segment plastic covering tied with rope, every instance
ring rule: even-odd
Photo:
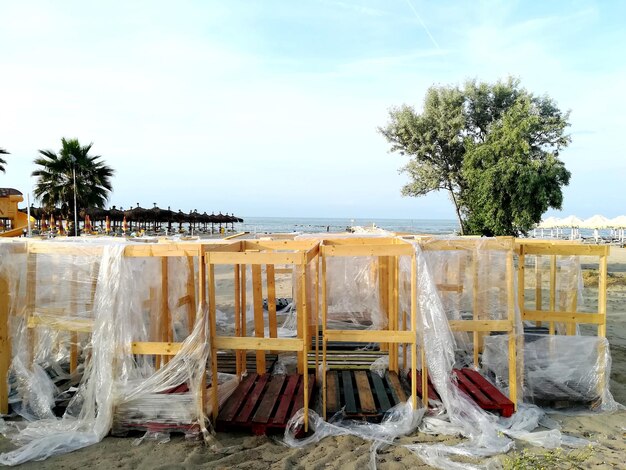
[[[402,444],[426,463],[439,468],[481,468],[485,463],[458,462],[458,457],[482,459],[507,452],[514,447],[514,439],[523,439],[533,444],[551,448],[565,445],[578,446],[588,444],[585,440],[563,436],[539,407],[521,404],[512,418],[502,418],[483,410],[457,387],[453,378],[453,368],[460,363],[464,364],[470,362],[464,355],[468,352],[459,347],[447,317],[459,318],[463,316],[462,308],[445,308],[431,268],[441,261],[433,251],[427,255],[417,241],[411,241],[414,249],[417,277],[416,304],[418,308],[418,342],[425,349],[426,361],[431,380],[442,402],[427,412],[425,407],[418,410],[411,409],[410,401],[391,409],[380,424],[341,420],[337,422],[325,422],[311,410],[310,415],[310,427],[312,434],[303,439],[296,439],[295,432],[301,426],[302,414],[295,415],[285,433],[284,441],[288,446],[300,447],[312,444],[326,437],[350,434],[372,441],[372,466],[376,467],[376,452],[386,445],[398,445],[398,437],[411,434],[417,429],[422,433],[460,435],[468,439],[456,445],[435,444]],[[402,259],[400,266],[404,276],[411,271],[411,259]],[[553,429],[531,432],[540,425]],[[493,292],[493,302],[497,303],[501,296]],[[504,310],[496,307],[494,315]]]
[[[207,315],[204,308],[197,309],[195,304],[182,309],[180,299],[185,297],[186,284],[179,281],[193,275],[194,265],[185,259],[123,256],[128,243],[109,241],[46,242],[51,249],[37,249],[36,242],[1,244],[0,270],[10,281],[10,320],[13,354],[10,373],[13,407],[27,422],[3,422],[3,432],[19,448],[0,456],[0,464],[14,465],[30,460],[39,460],[78,449],[99,442],[113,429],[117,434],[138,428],[147,431],[144,437],[165,439],[169,430],[184,431],[190,436],[213,440],[206,424],[207,410],[203,409],[202,394],[209,352]],[[167,340],[180,342],[180,351],[158,366],[153,357],[133,354],[133,342],[155,340],[155,302],[167,303],[171,315]],[[161,270],[169,270],[168,296],[162,299]],[[232,390],[237,382],[229,379],[220,389]],[[66,409],[59,418],[54,414],[63,400]],[[57,385],[64,381],[65,391]],[[151,426],[137,426],[143,422]]]

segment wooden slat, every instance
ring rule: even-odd
[[[376,373],[372,373],[371,376],[374,387],[382,412],[385,412],[391,408],[391,405],[388,398],[384,384],[380,376]]]
[[[575,243],[570,244],[566,243],[558,244],[544,244],[524,243],[524,253],[527,255],[548,255],[571,256],[579,255],[580,256],[598,256],[607,255],[609,251],[609,246],[587,245],[583,245]]]
[[[482,332],[497,331],[513,331],[514,326],[512,321],[506,320],[450,320],[449,324],[452,331],[478,331]]]
[[[541,311],[531,310],[525,310],[523,316],[523,320],[530,320],[547,321],[547,320],[566,323],[570,322],[577,323],[598,324],[602,324],[605,320],[604,315],[600,314],[573,312],[567,312],[555,311],[553,312],[545,310]]]
[[[275,406],[278,399],[285,380],[285,375],[276,375],[272,376],[268,387],[263,396],[263,399],[252,420],[253,422],[262,423],[267,423]]]
[[[479,373],[476,371],[469,369],[464,369],[463,373],[477,385],[483,393],[489,397],[493,402],[500,406],[513,406],[512,401],[505,396],[505,395]]]
[[[326,401],[327,412],[328,412],[330,416],[338,411],[339,403],[339,392],[337,372],[335,371],[327,371],[327,379],[326,392],[327,396]]]
[[[139,355],[163,355],[172,356],[177,354],[180,350],[182,346],[182,343],[166,342],[133,342],[131,345],[131,353]]]
[[[416,340],[416,333],[409,331],[392,331],[370,330],[333,330],[327,329],[325,333],[327,341],[359,342],[392,343],[406,343],[413,344]]]
[[[343,389],[345,404],[345,411],[349,414],[353,414],[357,412],[356,406],[355,393],[352,382],[351,371],[344,370],[342,373],[342,379]]]
[[[63,318],[50,315],[29,316],[27,323],[28,328],[34,328],[40,326],[49,327],[56,330],[80,332],[87,333],[91,333],[93,329],[93,320],[76,318]]]
[[[264,390],[266,384],[270,377],[270,374],[262,374],[264,375],[259,375],[252,391],[248,396],[243,407],[239,413],[235,418],[234,421],[244,423],[248,421]]]
[[[300,382],[301,386],[299,386],[298,391],[294,400],[294,406],[292,410],[292,414],[304,407],[304,400],[305,396],[304,387],[304,378],[301,374],[300,378]],[[310,398],[312,395],[313,388],[315,383],[315,379],[313,375],[309,374],[308,379],[308,383],[307,396]]]
[[[287,385],[285,386],[284,391],[280,398],[278,407],[272,419],[272,423],[283,423],[287,421],[288,413],[295,398],[296,388],[300,380],[299,375],[289,375],[287,381]]]
[[[219,416],[219,420],[227,422],[232,421],[240,408],[249,391],[252,387],[256,380],[258,374],[250,373],[242,380],[231,396],[227,401]]]
[[[388,382],[390,386],[391,391],[394,396],[395,401],[396,399],[396,404],[406,402],[407,398],[406,394],[403,388],[400,383],[399,379],[396,373],[388,372],[387,377]]]
[[[366,371],[355,371],[354,373],[357,386],[360,404],[361,412],[366,413],[376,413],[376,408],[373,396],[367,375]]]
[[[220,349],[247,350],[263,350],[286,351],[302,351],[304,342],[300,339],[286,338],[267,338],[245,337],[241,338],[237,337],[216,337],[214,341],[215,348]]]
[[[472,397],[481,408],[485,409],[485,407],[490,408],[492,402],[473,382],[469,380],[461,370],[454,370],[454,373],[458,380],[459,385],[461,385],[465,392]]]

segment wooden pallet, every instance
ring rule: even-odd
[[[349,419],[365,420],[371,422],[379,422],[387,411],[394,406],[407,400],[408,396],[395,372],[387,372],[384,377],[380,377],[377,373],[363,370],[342,370],[336,371],[332,370],[327,372],[327,398],[326,405],[327,418],[331,418],[336,412],[343,411],[343,416]]]
[[[236,355],[230,351],[228,352],[218,352],[218,356],[217,360],[218,366],[218,372],[232,374],[236,374]],[[246,370],[251,371],[256,371],[256,352],[248,352],[246,356]],[[265,353],[266,365],[266,369],[271,371],[277,360],[277,354]]]
[[[388,355],[388,352],[370,351],[342,351],[327,351],[326,360],[326,370],[334,369],[338,370],[353,369],[358,369],[369,370],[373,362],[380,358]],[[308,368],[315,368],[315,351],[309,351],[308,356]],[[318,359],[321,364],[322,358],[322,354],[320,350]]]
[[[249,373],[242,381],[220,410],[216,423],[216,431],[249,430],[258,435],[284,431],[289,420],[304,404],[304,389],[303,376],[299,374],[283,375],[277,375]],[[315,380],[314,375],[309,375],[309,402],[311,402]]]
[[[479,373],[472,369],[464,368],[462,369],[454,369],[453,373],[456,378],[457,387],[473,400],[479,407],[485,410],[498,413],[504,417],[511,417],[515,410],[515,404],[496,387]],[[429,375],[428,380],[428,392],[429,400],[441,401]],[[422,392],[421,374],[418,370],[417,381],[417,387],[418,395],[421,396]]]

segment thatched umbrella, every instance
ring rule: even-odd
[[[188,219],[191,227],[191,231],[195,229],[195,225],[199,222],[199,215],[196,209],[193,210],[195,211],[190,212],[188,216]]]
[[[167,210],[162,210],[162,221],[163,221],[167,222],[168,226],[168,231],[170,231],[171,233],[172,228],[172,224],[175,220],[176,214],[171,209],[169,205]]]
[[[131,230],[132,228],[132,222],[136,222],[138,227],[141,227],[141,222],[146,222],[148,218],[149,214],[149,210],[142,208],[137,202],[137,206],[132,209],[124,212],[128,221],[131,221]]]
[[[163,215],[163,210],[157,207],[157,202],[153,203],[153,208],[146,211],[147,212],[149,221],[153,224],[153,230],[156,231],[158,226],[160,229]]]
[[[181,231],[183,223],[187,222],[188,218],[187,214],[183,213],[179,208],[178,212],[174,214],[174,219],[179,225],[179,231]]]
[[[114,205],[109,211],[109,216],[110,220],[113,224],[113,229],[114,231],[117,225],[116,222],[121,223],[123,219],[124,215],[122,208],[118,209]]]

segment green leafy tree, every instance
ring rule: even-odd
[[[0,171],[4,173],[5,171],[5,169],[4,164],[5,166],[7,162],[2,158],[0,156]],[[7,155],[10,153],[2,148],[0,148],[0,155]]]
[[[96,207],[104,207],[112,190],[111,179],[115,171],[104,163],[101,156],[88,155],[93,144],[81,146],[77,139],[68,139],[62,138],[62,147],[58,154],[50,150],[39,150],[40,156],[33,161],[38,167],[31,175],[38,178],[35,185],[34,196],[39,199],[44,207],[51,208],[55,207],[60,208],[63,214],[68,220],[73,221],[74,217],[74,172],[75,170],[77,208]]]
[[[408,173],[412,180],[401,189],[404,195],[419,196],[443,189],[450,194],[459,222],[462,234],[511,235],[526,233],[549,207],[560,208],[562,203],[562,186],[569,184],[570,174],[558,158],[560,152],[571,141],[565,130],[568,125],[568,113],[562,113],[550,98],[534,96],[522,87],[517,79],[510,79],[492,84],[469,81],[462,87],[431,87],[427,92],[422,113],[418,114],[412,107],[404,106],[391,111],[389,124],[380,130],[391,144],[391,151],[412,157],[401,171]]]

